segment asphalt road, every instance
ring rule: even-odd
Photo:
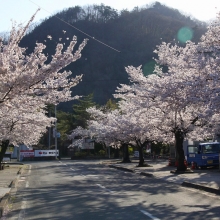
[[[196,190],[190,190],[178,185],[139,175],[110,168],[95,161],[81,161],[61,160],[63,161],[39,162],[32,162],[29,167],[20,179],[16,193],[12,197],[10,205],[9,203],[10,211],[4,220],[30,220],[34,219],[41,220],[111,220],[115,219],[120,220],[138,220],[147,219],[152,220],[165,219],[169,220],[176,219],[180,220],[185,219],[190,220],[194,219],[203,220],[220,219],[220,197],[214,195],[204,194]]]

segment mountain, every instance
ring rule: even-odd
[[[72,71],[73,75],[83,74],[83,80],[80,84],[73,88],[73,95],[83,95],[94,94],[94,101],[100,104],[104,104],[111,98],[117,86],[121,83],[128,83],[128,79],[125,67],[130,65],[137,66],[142,65],[145,75],[152,73],[154,65],[153,56],[155,56],[153,52],[162,41],[171,42],[175,39],[178,41],[178,33],[181,28],[187,27],[191,32],[192,41],[197,42],[201,36],[206,30],[206,24],[182,14],[177,10],[166,6],[156,2],[145,8],[140,8],[136,7],[131,11],[126,10],[118,11],[110,7],[103,4],[99,5],[92,5],[83,7],[77,6],[64,10],[46,19],[25,36],[21,42],[21,46],[28,47],[28,53],[32,52],[36,42],[43,42],[47,47],[44,52],[49,55],[54,53],[56,44],[61,41],[67,45],[69,40],[76,34],[79,44],[85,38],[89,38],[88,43],[82,52],[82,58],[65,68]],[[59,104],[59,108],[65,111],[71,111],[73,102]],[[47,38],[48,34],[52,36],[52,41]],[[178,43],[184,45],[184,41]],[[64,35],[63,29],[66,31]]]

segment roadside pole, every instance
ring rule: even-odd
[[[55,137],[55,159],[57,159],[57,121],[56,119],[55,126],[55,133],[54,131],[55,135],[54,134]],[[56,104],[55,106],[55,119],[56,117]]]
[[[48,132],[49,135],[48,140],[48,148],[50,151],[51,139],[51,127],[49,127],[48,130],[49,134]],[[49,117],[51,117],[51,112],[49,108]]]
[[[109,155],[109,160],[110,158],[110,147],[109,145],[108,151]]]

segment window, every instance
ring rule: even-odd
[[[218,144],[205,144],[207,145],[202,145],[202,153],[206,154],[219,153],[220,147],[220,145]]]
[[[197,155],[198,151],[198,148],[197,147],[193,145],[189,145],[188,148],[188,153],[196,153]]]

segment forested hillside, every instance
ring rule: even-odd
[[[124,68],[129,65],[137,66],[142,65],[145,75],[152,73],[154,65],[153,57],[156,46],[163,41],[168,42],[172,42],[175,38],[178,42],[177,35],[179,30],[183,27],[189,27],[192,31],[192,41],[196,42],[205,31],[207,27],[202,23],[189,17],[182,15],[178,10],[167,7],[157,2],[143,9],[137,7],[130,11],[124,10],[119,12],[111,7],[103,5],[94,5],[82,7],[78,6],[73,7],[60,12],[45,20],[24,38],[20,45],[28,48],[28,52],[32,51],[36,41],[41,42],[47,45],[45,53],[49,55],[54,53],[55,47],[58,42],[66,42],[75,35],[78,37],[78,43],[81,43],[84,38],[89,38],[89,42],[82,52],[82,58],[70,65],[67,69],[72,71],[74,75],[84,74],[82,82],[73,89],[73,95],[83,95],[94,94],[94,101],[100,104],[105,104],[108,99],[112,98],[112,94],[120,83],[128,83],[127,75]],[[58,107],[65,111],[71,111],[73,103],[64,103]],[[48,35],[52,36],[52,39],[47,38]]]

